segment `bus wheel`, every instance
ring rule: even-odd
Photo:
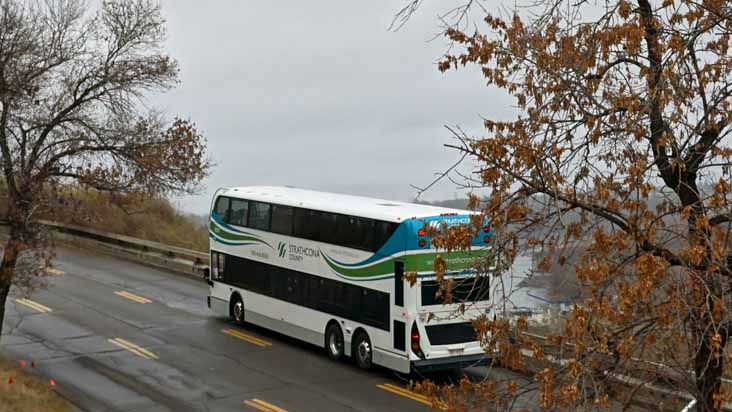
[[[241,298],[237,293],[232,297],[231,306],[232,318],[237,325],[244,325],[245,321],[244,307],[243,302]]]
[[[337,323],[330,323],[326,329],[325,342],[325,347],[329,358],[336,361],[340,360],[343,356],[344,350],[344,340],[343,335],[341,329]]]
[[[370,340],[366,332],[361,331],[357,336],[354,342],[353,350],[355,359],[358,366],[362,369],[366,370],[370,368],[372,364],[372,348]]]

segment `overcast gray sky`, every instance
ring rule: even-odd
[[[268,184],[285,185],[409,201],[416,193],[409,185],[427,185],[435,174],[455,162],[460,154],[442,147],[451,139],[443,124],[460,125],[475,133],[480,133],[480,115],[499,116],[508,112],[511,101],[499,92],[488,89],[476,69],[440,74],[435,63],[446,49],[445,39],[430,40],[439,29],[437,14],[446,10],[452,2],[428,1],[400,32],[388,31],[389,22],[407,0],[365,2],[312,0],[307,2],[201,1],[163,0],[168,30],[167,49],[180,63],[181,84],[174,90],[151,100],[170,114],[193,119],[208,138],[209,154],[216,165],[201,196],[182,198],[178,203],[184,210],[206,214],[212,192],[218,187]],[[428,201],[463,195],[447,180],[421,197]]]

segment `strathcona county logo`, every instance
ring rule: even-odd
[[[279,242],[277,248],[279,257],[285,259],[292,261],[303,261],[304,257],[315,258],[320,258],[320,252],[319,250],[308,247],[301,246],[293,244],[289,244],[285,242]]]
[[[429,222],[429,226],[434,229],[440,229],[443,222],[449,227],[460,225],[470,224],[470,217],[461,217],[459,218],[451,218],[435,220]]]

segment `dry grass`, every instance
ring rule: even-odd
[[[19,365],[4,359],[0,358],[0,412],[40,411],[47,412],[63,412],[72,410],[72,406],[55,391],[48,382],[38,377],[25,373]],[[7,383],[11,375],[13,380],[12,384]]]
[[[180,212],[168,199],[136,195],[115,195],[98,191],[67,188],[59,192],[49,192],[50,207],[45,207],[36,214],[36,218],[87,227],[106,232],[129,236],[193,250],[208,252],[209,239],[208,237],[207,216],[198,216]],[[0,219],[7,215],[7,199],[5,186],[0,180]]]
[[[148,240],[179,247],[207,252],[209,243],[207,221],[178,211],[167,199],[135,196],[123,196],[91,191],[73,190],[65,193],[59,198],[55,213],[47,218],[55,221],[89,227],[94,229]]]

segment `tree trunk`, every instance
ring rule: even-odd
[[[717,356],[711,346],[711,337],[708,333],[704,333],[701,339],[700,347],[695,357],[695,366],[697,393],[697,411],[702,412],[718,412],[720,409],[714,397],[720,390],[721,386],[721,382],[724,366],[724,354]],[[726,333],[722,333],[722,338],[721,347],[725,348],[727,341]]]
[[[7,296],[9,292],[11,286],[9,282],[3,282],[0,285],[0,338],[2,335],[3,325],[4,323],[5,307]]]
[[[20,248],[20,241],[17,236],[14,235],[15,231],[11,229],[11,235],[4,248],[2,261],[0,263],[0,335],[1,337],[4,322],[5,306],[7,297],[11,287],[17,258]]]

